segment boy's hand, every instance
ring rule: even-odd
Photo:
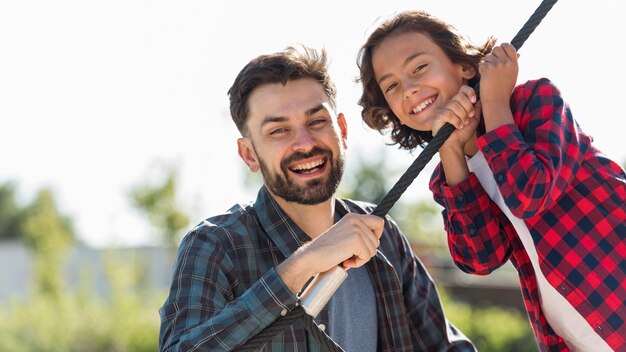
[[[432,130],[433,136],[437,134],[441,128],[445,123],[449,123],[456,127],[456,129],[445,142],[440,149],[451,148],[457,148],[462,150],[466,144],[472,137],[478,124],[478,117],[480,113],[480,103],[476,105],[477,99],[475,91],[469,86],[464,85],[460,88],[459,92],[448,101],[438,112],[433,124]]]
[[[487,111],[492,103],[505,103],[508,108],[511,94],[515,86],[519,70],[518,61],[519,56],[514,46],[508,43],[503,43],[494,47],[491,53],[485,56],[479,65],[479,71],[481,75],[480,84],[480,100],[482,101],[484,109]]]
[[[514,123],[514,121],[510,107],[510,103],[511,95],[516,83],[519,68],[518,63],[518,55],[515,48],[510,43],[504,43],[493,48],[491,53],[485,56],[479,65],[479,71],[481,75],[480,84],[480,99],[482,103],[483,114],[485,122],[485,127],[487,132],[491,131],[501,126]]]

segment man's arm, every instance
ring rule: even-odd
[[[296,295],[314,274],[325,271],[341,263],[346,267],[356,267],[362,265],[375,255],[384,223],[382,219],[374,215],[348,214],[328,230],[302,247],[275,268],[266,273],[240,296],[236,298],[232,288],[239,284],[239,273],[214,234],[197,231],[186,236],[179,248],[169,295],[161,311],[161,328],[160,345],[161,351],[179,351],[200,347],[213,351],[229,351],[239,347],[293,307],[297,301]]]
[[[284,284],[274,269],[270,270],[238,297],[234,296],[234,287],[239,284],[238,274],[234,269],[234,265],[218,242],[210,234],[194,232],[186,236],[179,248],[172,279],[170,293],[161,311],[160,351],[186,351],[201,347],[200,350],[221,351],[231,351],[240,346],[287,311],[295,306],[297,298]]]

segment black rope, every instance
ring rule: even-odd
[[[239,351],[252,351],[260,348],[273,337],[301,318],[308,333],[320,343],[325,351],[334,352],[343,352],[342,348],[335,343],[314,321],[312,317],[307,314],[302,307],[298,305],[284,316],[278,319],[255,336],[246,342]],[[426,165],[456,128],[447,122],[438,132],[391,189],[387,193],[371,214],[384,217]],[[558,0],[543,0],[539,6],[512,40],[511,44],[518,50],[547,14]]]

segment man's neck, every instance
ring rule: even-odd
[[[274,197],[278,204],[294,223],[299,227],[312,239],[316,238],[324,232],[334,224],[335,198],[334,196],[322,203],[314,205],[305,205],[293,202],[288,202],[279,197]]]

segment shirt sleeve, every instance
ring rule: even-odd
[[[475,351],[475,347],[465,335],[447,320],[435,285],[425,267],[413,252],[408,241],[395,224],[391,221],[397,251],[400,262],[400,271],[405,307],[412,333],[412,344],[415,349],[421,351],[449,351],[464,352]]]
[[[185,351],[192,350],[229,351],[236,349],[282,315],[295,306],[297,298],[284,284],[274,269],[268,271],[238,297],[234,297],[234,288],[239,281],[234,272],[232,263],[219,243],[206,234],[202,236],[192,233],[183,240],[179,249],[173,273],[172,282],[169,295],[160,311],[161,327],[159,343],[161,351]]]
[[[431,178],[430,188],[437,203],[443,206],[442,214],[450,252],[454,262],[462,271],[473,274],[485,275],[505,264],[510,257],[512,252],[510,237],[515,235],[515,231],[510,222],[498,206],[493,202],[485,191],[474,173],[470,173],[468,178],[454,186],[450,186],[446,183],[442,165],[438,164]]]
[[[571,183],[583,160],[588,147],[587,139],[583,138],[569,108],[563,101],[557,88],[548,79],[536,80],[516,88],[512,98],[515,124],[501,126],[478,138],[477,145],[482,151],[494,175],[500,191],[508,207],[515,216],[523,219],[532,217],[550,207],[561,197]]]

